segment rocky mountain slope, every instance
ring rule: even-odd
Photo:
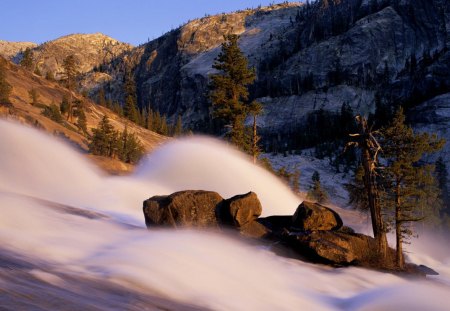
[[[208,75],[213,73],[212,65],[223,41],[223,35],[231,32],[241,36],[239,45],[257,71],[257,81],[251,91],[252,97],[264,104],[264,112],[257,122],[264,139],[267,147],[274,143],[296,149],[301,147],[299,133],[315,131],[315,125],[308,124],[308,119],[321,109],[328,112],[327,116],[338,115],[343,105],[348,104],[354,113],[375,114],[383,110],[389,114],[401,104],[408,108],[410,120],[415,120],[415,111],[422,111],[421,118],[429,121],[423,129],[437,129],[440,135],[450,140],[449,134],[443,128],[450,126],[450,120],[440,112],[439,127],[434,124],[435,106],[447,111],[450,85],[450,1],[439,0],[321,0],[310,4],[290,3],[197,19],[127,53],[127,58],[119,57],[103,68],[112,80],[99,85],[90,84],[92,91],[102,86],[110,98],[123,102],[122,84],[124,72],[132,71],[136,80],[139,104],[143,107],[148,105],[173,119],[182,114],[185,126],[202,131],[208,131],[211,125],[210,105],[207,95]],[[450,159],[450,147],[447,143],[443,156]]]
[[[64,95],[68,96],[69,91],[55,82],[51,82],[12,63],[0,57],[0,61],[4,63],[6,67],[6,80],[12,86],[12,90],[10,98],[11,104],[0,103],[0,117],[20,122],[39,128],[68,141],[85,154],[88,150],[88,136],[78,129],[74,121],[70,122],[58,123],[43,115],[42,112],[45,107],[54,104],[59,107]],[[77,93],[72,93],[72,97],[83,101],[84,102],[88,134],[91,134],[92,128],[96,127],[105,114],[109,118],[111,123],[117,130],[122,131],[126,125],[130,132],[134,132],[138,137],[147,151],[153,150],[165,141],[166,137],[157,134],[140,127],[119,116],[107,109],[98,105],[90,100]],[[108,170],[116,173],[124,171],[129,171],[132,167],[116,160],[94,156],[90,156],[94,161],[102,167]],[[29,93],[33,88],[39,96],[38,101],[39,105],[30,105],[31,99]]]
[[[27,48],[34,48],[38,45],[36,43],[28,42],[12,42],[1,40],[0,41],[0,55],[11,60],[19,53]]]
[[[418,0],[405,1],[391,0],[366,1],[359,0],[319,1],[312,5],[290,4],[207,17],[195,20],[143,46],[131,53],[136,59],[128,65],[133,67],[138,87],[140,105],[151,103],[154,107],[170,116],[181,114],[194,126],[209,118],[208,102],[206,97],[208,74],[213,72],[211,66],[220,49],[224,34],[231,32],[241,35],[240,46],[258,72],[258,80],[252,95],[264,103],[266,112],[261,124],[276,131],[289,125],[289,129],[294,130],[302,123],[302,119],[308,112],[321,108],[337,111],[347,101],[355,110],[363,112],[374,111],[375,94],[379,93],[386,100],[395,95],[397,101],[411,101],[416,94],[428,97],[448,91],[449,85],[447,66],[449,39],[449,5],[447,1],[437,0],[430,1]],[[382,87],[385,81],[389,88]]]
[[[64,59],[70,55],[74,55],[76,60],[79,73],[82,74],[93,71],[98,71],[103,63],[107,63],[133,48],[131,45],[120,42],[110,37],[100,33],[93,34],[71,34],[39,45],[23,43],[3,42],[4,49],[0,41],[0,55],[13,59],[17,64],[22,58],[21,50],[31,46],[33,53],[34,67],[44,76],[50,71],[57,80],[63,78],[64,71],[62,67]],[[107,75],[98,73],[99,74],[91,74],[90,77],[97,84],[109,79]]]

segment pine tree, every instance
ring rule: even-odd
[[[62,98],[62,100],[60,106],[60,111],[62,115],[66,115],[67,119],[68,117],[69,105],[68,98],[68,97],[65,93]]]
[[[354,173],[353,181],[344,185],[344,186],[347,191],[349,195],[349,199],[348,204],[361,211],[368,212],[369,210],[369,205],[367,196],[367,192],[364,185],[364,169],[362,165],[358,165]]]
[[[220,72],[210,76],[211,80],[210,86],[211,90],[210,96],[213,107],[213,116],[221,121],[222,125],[227,125],[231,126],[231,130],[228,135],[232,143],[238,147],[243,148],[245,144],[245,131],[244,122],[248,113],[247,101],[249,96],[248,86],[253,83],[256,78],[255,70],[248,67],[248,60],[241,51],[238,45],[239,36],[235,35],[224,35],[225,42],[222,45],[221,51],[212,67]]]
[[[49,81],[55,81],[55,79],[54,75],[52,71],[47,71],[46,74],[45,79]]]
[[[166,115],[163,115],[161,118],[161,122],[159,132],[162,136],[163,135],[167,136],[169,133],[167,121],[167,119]]]
[[[387,229],[382,217],[379,190],[377,180],[378,158],[381,147],[374,135],[378,133],[371,130],[373,129],[368,125],[367,119],[359,115],[355,118],[360,129],[357,134],[351,134],[353,141],[349,142],[346,147],[354,145],[361,149],[361,161],[364,172],[363,178],[371,219],[373,234],[377,244],[378,259],[382,265],[388,264],[390,262],[390,258],[388,258],[388,246],[386,234]]]
[[[258,157],[260,153],[260,148],[258,144],[260,140],[260,138],[257,133],[257,116],[261,114],[263,110],[263,109],[262,105],[258,102],[254,101],[250,104],[249,109],[249,111],[253,118],[252,130],[251,149],[251,154],[253,158],[253,163],[256,164],[257,162]]]
[[[325,190],[322,188],[320,180],[320,174],[316,171],[315,170],[312,176],[312,183],[313,183],[309,190],[307,194],[308,199],[317,201],[319,203],[324,203],[328,200],[328,196]]]
[[[78,75],[77,61],[74,55],[72,54],[71,54],[64,59],[63,64],[62,66],[65,72],[66,83],[66,87],[70,90],[74,90],[75,86],[76,79],[77,73]]]
[[[58,123],[62,123],[63,119],[60,113],[60,110],[58,106],[54,104],[49,105],[51,106],[45,106],[42,112],[42,116],[43,115],[54,121]]]
[[[0,59],[0,103],[8,103],[10,102],[9,98],[12,88],[10,84],[6,81],[6,65],[2,59]]]
[[[446,165],[442,157],[439,157],[435,164],[435,171],[438,184],[439,188],[441,192],[440,197],[443,203],[443,207],[442,212],[443,216],[450,216],[450,199],[448,187],[448,174]]]
[[[82,109],[77,111],[77,121],[76,125],[79,126],[77,127],[83,131],[83,133],[87,133],[87,123],[86,116],[84,110],[83,111]]]
[[[116,144],[115,140],[116,134],[113,127],[110,123],[108,117],[105,115],[99,123],[97,128],[93,129],[93,135],[89,147],[91,153],[95,155],[106,156],[112,157],[115,144]]]
[[[137,112],[135,101],[131,95],[128,95],[126,98],[125,107],[124,105],[123,112],[125,117],[131,121],[135,123],[138,123],[138,110]]]
[[[32,105],[37,105],[39,100],[39,95],[36,89],[32,88],[34,89],[32,89],[28,91],[29,97],[31,102],[29,103]]]
[[[98,101],[97,103],[98,105],[106,107],[107,106],[106,104],[105,93],[104,88],[100,88],[99,90],[98,97]]]
[[[173,132],[173,136],[176,137],[182,135],[183,131],[182,118],[180,114],[177,119],[177,121],[174,127]]]
[[[73,54],[66,57],[63,62],[63,67],[65,71],[66,82],[66,86],[70,91],[74,90],[76,83],[76,77],[78,73],[77,64],[75,56]],[[72,94],[73,93],[69,92],[68,100],[67,119],[69,121],[71,121],[73,117],[73,112],[74,110],[72,100]]]
[[[387,127],[382,130],[383,137],[381,143],[383,150],[383,158],[385,159],[386,165],[383,171],[383,182],[385,190],[382,193],[382,198],[386,205],[394,206],[393,224],[396,236],[396,263],[399,269],[404,269],[403,245],[413,234],[412,226],[408,226],[408,223],[413,222],[422,221],[424,218],[416,208],[431,198],[427,195],[435,190],[430,191],[430,186],[433,187],[433,182],[432,167],[420,162],[424,154],[434,153],[443,147],[444,141],[439,139],[434,135],[431,136],[427,133],[415,134],[411,128],[405,124],[405,116],[401,107],[396,114],[392,122]]]
[[[26,69],[30,71],[33,69],[33,52],[28,46],[23,53],[23,56],[21,62],[20,60],[20,65]]]
[[[135,82],[134,78],[130,72],[127,72],[124,77],[124,83],[125,103],[123,111],[125,117],[137,124],[139,120],[137,103],[136,88]]]

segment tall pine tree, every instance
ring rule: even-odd
[[[405,124],[405,116],[401,107],[395,115],[394,119],[387,127],[382,130],[382,138],[381,143],[383,150],[383,157],[386,163],[383,172],[383,182],[385,190],[381,193],[381,197],[385,205],[394,207],[393,216],[393,227],[395,228],[396,242],[396,264],[399,269],[404,269],[404,264],[403,245],[413,234],[413,230],[409,223],[424,220],[424,215],[417,209],[425,202],[430,199],[430,195],[435,195],[436,192],[432,166],[421,163],[422,157],[426,154],[434,153],[443,147],[444,141],[439,139],[434,135],[431,136],[427,133],[415,134],[411,128]]]
[[[10,102],[9,98],[12,88],[10,84],[6,81],[6,61],[0,58],[0,103],[8,103]]]
[[[23,53],[23,56],[21,62],[20,60],[20,65],[30,71],[33,69],[33,52],[28,46]]]
[[[213,67],[219,72],[210,76],[211,80],[210,87],[211,89],[210,96],[213,106],[213,116],[221,121],[222,125],[231,127],[229,137],[232,143],[244,150],[246,143],[245,138],[245,131],[244,122],[248,113],[248,96],[249,98],[248,86],[252,84],[256,78],[255,70],[248,67],[248,60],[239,48],[238,43],[239,36],[235,35],[224,35],[225,42],[222,45],[221,52],[215,60]]]

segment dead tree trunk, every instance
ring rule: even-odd
[[[381,261],[386,262],[388,245],[386,235],[386,231],[382,217],[378,190],[376,180],[376,170],[378,159],[378,153],[381,149],[370,128],[368,127],[366,119],[358,115],[357,120],[360,127],[360,133],[352,136],[358,137],[359,140],[356,144],[361,148],[362,154],[362,162],[364,170],[364,182],[367,194],[371,218],[373,232],[377,245],[379,257]]]

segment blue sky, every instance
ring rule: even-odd
[[[149,39],[153,39],[189,20],[211,14],[234,11],[240,9],[273,3],[278,3],[283,1],[263,0],[144,0],[9,0],[2,0],[0,14],[0,39],[10,41],[28,41],[40,43],[65,35],[73,33],[90,33],[101,32],[121,41],[127,42],[136,45],[144,43]]]

